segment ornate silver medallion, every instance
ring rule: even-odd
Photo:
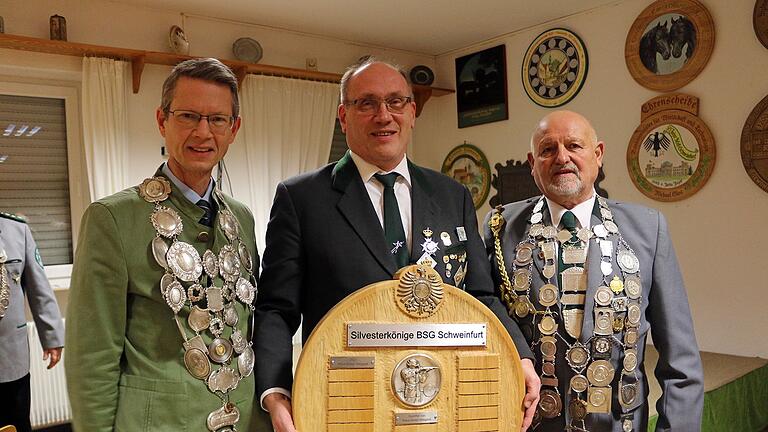
[[[224,245],[219,252],[219,270],[223,279],[229,282],[235,282],[240,275],[240,262],[236,252],[234,250],[231,245]]]
[[[395,296],[396,303],[403,312],[412,317],[419,318],[431,316],[442,304],[443,296],[443,287],[440,279],[435,271],[426,267],[420,266],[410,270],[401,276]]]
[[[255,355],[253,349],[249,343],[237,359],[238,363],[238,370],[241,377],[248,377],[252,372],[254,367],[255,361]]]
[[[206,250],[202,257],[202,262],[205,273],[211,278],[217,277],[219,273],[218,261],[215,254],[210,250]]]
[[[252,270],[253,264],[251,255],[246,245],[241,241],[239,241],[237,247],[238,254],[241,262],[245,268],[246,271],[250,273]]]
[[[202,265],[199,253],[192,245],[184,242],[176,241],[170,246],[167,256],[168,264],[176,276],[183,281],[190,282],[196,281],[202,273]]]
[[[217,392],[217,391],[225,393],[236,388],[239,382],[239,377],[236,371],[229,367],[224,366],[213,372],[209,377],[207,381],[208,388],[212,392]]]
[[[219,210],[219,224],[221,228],[224,232],[230,242],[234,242],[238,238],[239,232],[239,226],[237,220],[233,214],[228,210]]]
[[[210,413],[207,419],[207,426],[209,431],[214,432],[218,431],[222,428],[236,425],[240,418],[240,413],[237,407],[231,403],[227,403],[225,406]]]
[[[152,253],[157,263],[162,267],[167,270],[168,269],[168,265],[166,257],[169,248],[166,242],[160,236],[156,236],[153,240],[151,244]]]
[[[639,269],[639,261],[637,257],[631,252],[627,250],[618,250],[617,257],[617,262],[620,268],[626,273],[635,274]]]
[[[239,329],[235,329],[231,336],[232,345],[234,350],[237,354],[241,354],[245,350],[248,345],[248,343],[242,335]]]
[[[168,198],[171,192],[171,186],[169,182],[166,178],[160,176],[145,179],[139,186],[139,195],[146,201],[152,203],[161,202]]]
[[[440,364],[429,355],[421,353],[409,355],[401,360],[394,369],[391,376],[391,390],[396,399],[406,406],[411,407],[422,407],[433,401],[439,393],[442,380]]]
[[[239,300],[247,305],[251,305],[255,297],[256,288],[246,279],[240,276],[237,280],[235,287],[236,294]]]
[[[208,311],[203,309],[198,306],[193,306],[190,311],[188,318],[188,323],[191,329],[197,333],[206,329],[207,329],[210,323],[211,319],[210,315]]]
[[[184,305],[186,301],[186,295],[182,285],[177,281],[172,281],[168,286],[168,288],[165,294],[165,299],[167,303],[172,310],[176,314],[181,310]]]
[[[194,377],[198,379],[204,380],[209,376],[211,369],[207,355],[199,349],[195,348],[187,349],[184,355],[184,364],[189,373]]]
[[[228,303],[230,304],[225,305],[224,312],[224,322],[229,326],[234,328],[237,324],[239,320],[238,314],[236,309],[233,303]]]
[[[232,356],[233,348],[232,344],[228,340],[221,338],[216,337],[209,345],[208,348],[208,355],[214,362],[222,364],[227,362]]]
[[[176,211],[168,207],[158,205],[150,217],[153,226],[159,234],[167,238],[171,238],[181,233],[183,228],[183,224],[180,216]]]
[[[613,379],[615,373],[615,369],[608,360],[604,360],[597,360],[590,364],[587,370],[587,377],[590,383],[596,386],[609,386]]]

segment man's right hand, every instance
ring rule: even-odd
[[[268,411],[270,415],[274,432],[297,432],[292,419],[292,409],[290,400],[284,395],[280,393],[271,393],[264,397],[263,402],[264,406]]]

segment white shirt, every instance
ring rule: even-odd
[[[350,151],[351,158],[357,167],[362,180],[378,218],[381,226],[384,227],[383,211],[384,207],[383,198],[384,185],[373,177],[376,174],[387,174],[395,172],[400,175],[394,185],[394,190],[406,239],[406,243],[409,251],[411,250],[411,236],[412,221],[411,212],[411,191],[412,185],[406,157],[404,156],[398,165],[390,171],[384,171],[372,164],[366,161],[361,157]]]
[[[585,201],[580,203],[570,210],[576,216],[577,222],[577,228],[584,228],[591,229],[591,218],[596,198],[596,194],[593,188],[591,197]],[[568,209],[545,197],[550,214],[553,226],[563,228],[560,223],[563,215]],[[585,251],[589,250],[590,243],[588,240],[585,244]],[[556,248],[559,248],[559,244],[555,242]],[[585,262],[585,268],[587,267]]]

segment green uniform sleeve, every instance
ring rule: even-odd
[[[90,205],[83,217],[73,268],[69,298],[66,329],[67,350],[65,363],[68,391],[73,413],[73,430],[90,432],[113,431],[118,399],[118,385],[121,373],[120,364],[125,339],[128,277],[124,249],[115,219],[109,209],[103,204],[95,203]]]

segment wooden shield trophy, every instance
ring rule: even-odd
[[[293,414],[297,429],[302,432],[435,432],[518,431],[523,417],[522,404],[524,385],[519,356],[511,338],[497,317],[482,303],[464,291],[443,283],[438,273],[429,266],[412,265],[399,270],[394,280],[379,282],[358,290],[333,308],[316,327],[305,345],[297,366],[293,390]]]

